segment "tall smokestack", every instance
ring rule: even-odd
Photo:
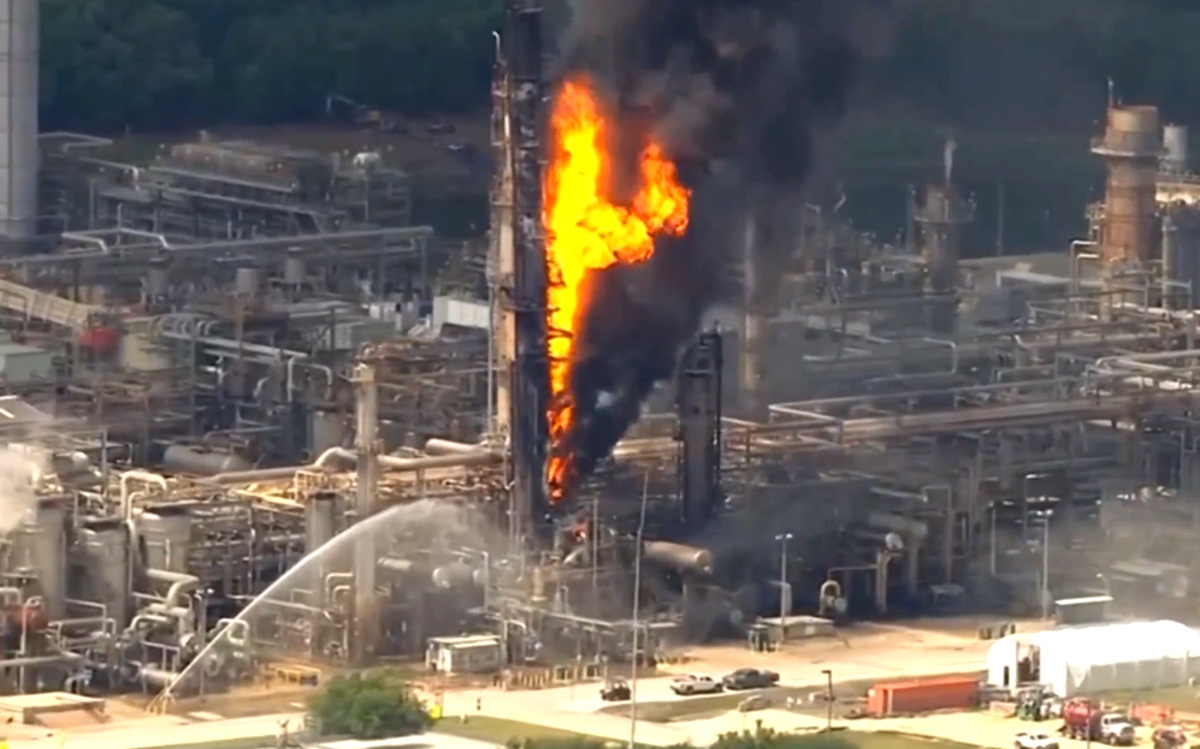
[[[1162,132],[1157,108],[1147,106],[1113,106],[1108,113],[1106,130],[1103,136],[1093,141],[1091,152],[1104,158],[1108,169],[1105,199],[1105,211],[1099,253],[1105,268],[1128,262],[1152,260],[1153,236],[1157,217],[1156,192],[1157,174],[1162,153]]]
[[[35,235],[38,206],[38,176],[40,159],[38,133],[39,0],[0,0],[0,71],[5,91],[0,96],[5,108],[5,116],[0,119],[0,138],[5,150],[0,156],[0,236],[11,241],[27,240]]]
[[[513,193],[515,213],[513,276],[508,302],[514,322],[515,356],[511,377],[509,430],[512,466],[514,534],[528,537],[533,519],[546,511],[545,481],[548,441],[549,378],[545,316],[547,277],[544,234],[542,224],[542,174],[541,169],[544,90],[542,64],[542,9],[536,0],[518,0],[509,6],[510,40],[507,55],[511,85],[510,105],[513,147]]]

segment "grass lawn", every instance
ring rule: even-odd
[[[564,730],[517,721],[485,716],[474,716],[464,723],[455,717],[445,718],[439,721],[431,731],[458,737],[503,744],[512,739],[525,740],[579,738],[584,735]]]
[[[503,745],[511,739],[568,739],[591,738],[586,735],[527,723],[499,718],[479,716],[462,723],[455,719],[446,719],[435,725],[434,732]],[[837,740],[858,749],[978,749],[974,745],[892,732],[867,732],[839,731],[834,734]],[[608,740],[596,738],[600,743]]]
[[[957,742],[917,736],[894,732],[857,732],[849,731],[836,734],[839,738],[843,738],[858,749],[979,749],[973,745]]]

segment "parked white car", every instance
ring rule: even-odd
[[[1058,737],[1042,732],[1021,732],[1016,735],[1014,743],[1014,749],[1059,749]]]
[[[678,677],[671,683],[671,688],[674,693],[681,696],[687,696],[701,694],[710,694],[723,691],[722,684],[707,676],[686,675]]]

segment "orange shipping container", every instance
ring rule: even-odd
[[[875,684],[868,692],[868,712],[878,716],[918,713],[944,709],[970,709],[978,704],[979,682],[976,677],[939,677],[935,678]]]

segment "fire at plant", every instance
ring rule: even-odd
[[[34,143],[36,105],[26,81],[0,97],[23,125],[0,134],[13,160],[0,237],[23,247],[43,215],[60,228],[0,262],[0,510],[0,570],[5,614],[0,693],[58,687],[144,691],[164,710],[174,698],[252,683],[266,672],[308,683],[316,666],[372,663],[384,655],[424,660],[439,671],[580,669],[729,635],[757,646],[827,631],[844,619],[962,611],[1048,613],[1056,599],[1108,602],[1142,616],[1181,617],[1195,610],[1199,571],[1195,288],[1200,282],[1200,179],[1189,166],[1186,132],[1148,106],[1110,106],[1104,133],[1086,144],[1108,169],[1104,200],[1087,209],[1085,238],[1043,254],[968,259],[976,208],[954,170],[954,142],[945,143],[943,172],[909,204],[904,244],[891,246],[852,228],[820,159],[858,74],[890,24],[885,1],[581,0],[551,64],[544,52],[540,6],[513,0],[500,41],[493,92],[490,232],[465,247],[411,222],[409,176],[383,153],[327,154],[210,138],[166,148],[149,163],[123,164],[98,137],[50,132]],[[24,25],[22,49],[36,49],[37,27]]]

